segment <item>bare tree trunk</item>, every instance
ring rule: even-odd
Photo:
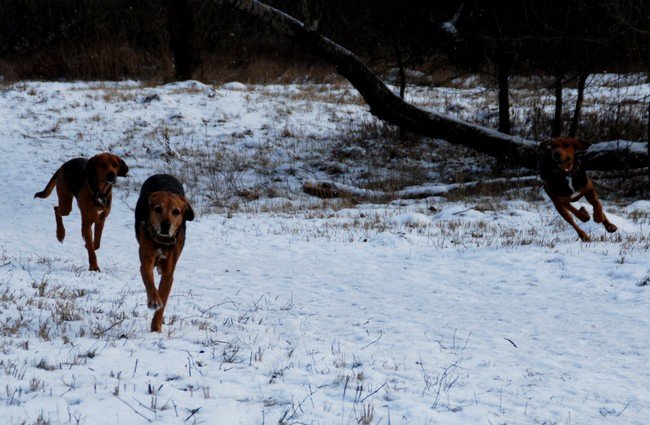
[[[393,29],[392,35],[394,50],[398,67],[399,78],[400,88],[400,98],[404,99],[405,94],[406,80],[405,69],[403,61],[402,53],[399,41],[399,37],[396,29]],[[406,134],[405,130],[402,126],[400,129],[400,140],[404,141]]]
[[[576,136],[581,114],[581,112],[584,96],[584,92],[587,78],[589,74],[588,72],[580,72],[578,79],[578,90],[575,108],[574,113],[569,132],[569,137],[574,137]]]
[[[225,3],[262,21],[307,47],[334,66],[339,74],[346,78],[361,95],[368,105],[372,114],[389,123],[428,137],[443,139],[453,144],[461,145],[515,165],[537,170],[538,142],[504,134],[497,131],[417,107],[406,102],[394,93],[357,57],[351,52],[318,33],[306,31],[299,21],[283,12],[255,0],[213,0],[220,4]],[[626,167],[633,168],[643,167],[646,163],[645,155],[628,152],[622,156],[617,150],[603,150],[584,157],[583,164],[588,168],[609,170]]]
[[[186,80],[191,78],[199,62],[198,52],[195,45],[194,34],[194,27],[193,18],[187,0],[167,0],[167,4],[168,22],[170,38],[170,43],[174,58],[175,73],[178,80]]]
[[[498,86],[498,98],[499,118],[498,131],[509,135],[511,131],[510,120],[509,86],[510,66],[511,56],[508,50],[508,42],[498,38],[496,45],[496,70]]]
[[[402,52],[400,47],[398,35],[393,32],[392,36],[394,49],[396,60],[398,67],[399,78],[400,84],[400,98],[404,99],[406,82],[405,69],[403,61]]]
[[[562,117],[563,101],[562,97],[563,91],[563,79],[561,73],[555,76],[554,88],[555,96],[555,108],[551,134],[552,137],[556,137],[561,136],[562,132]]]

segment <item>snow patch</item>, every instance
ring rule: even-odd
[[[244,91],[248,88],[243,83],[237,82],[227,82],[229,83],[225,83],[220,87],[225,90],[240,91]]]
[[[59,83],[27,82],[4,87],[0,92],[3,183],[0,187],[0,358],[2,377],[0,423],[173,424],[185,422],[240,424],[278,423],[355,424],[363,405],[374,407],[375,422],[467,424],[482,423],[646,423],[650,398],[648,288],[647,216],[628,213],[650,209],[650,200],[637,201],[623,208],[605,202],[604,210],[621,231],[610,235],[596,223],[579,223],[600,241],[584,244],[548,201],[451,201],[435,198],[371,204],[368,197],[379,194],[352,186],[360,182],[346,174],[332,175],[319,168],[341,135],[338,125],[368,118],[365,106],[296,101],[287,114],[287,95],[310,89],[305,86],[223,86],[209,102],[200,84],[140,88],[139,83]],[[184,166],[187,193],[198,217],[187,225],[187,241],[177,267],[163,334],[151,334],[133,227],[133,211],[142,181],[155,172],[179,173]],[[68,232],[63,245],[56,241],[52,208],[57,198],[31,199],[65,160],[104,151],[120,154],[130,167],[129,177],[118,179],[98,258],[103,273],[88,273],[77,206],[64,220]],[[303,180],[330,181],[365,200],[364,204],[310,198],[301,191]],[[263,194],[253,201],[240,200],[242,209],[214,208],[225,192],[196,193],[198,187],[212,189],[203,179],[234,192],[254,186]],[[278,137],[277,126],[303,130],[314,138]],[[160,97],[145,104],[134,100],[152,93]],[[215,167],[212,175],[194,175],[203,167]],[[105,97],[104,87],[126,91]],[[431,173],[430,190],[436,192],[436,173]],[[477,106],[467,100],[465,110],[473,112]],[[431,91],[422,91],[419,99],[432,98]]]
[[[591,145],[587,151],[590,152],[598,152],[610,150],[627,151],[631,153],[642,154],[647,153],[647,142],[638,142],[623,140],[615,140],[613,141],[602,142]]]
[[[431,223],[431,219],[427,216],[421,213],[413,212],[408,212],[390,218],[390,223],[394,225],[400,226],[411,227],[423,227],[427,226]]]
[[[635,211],[646,213],[650,213],[650,200],[638,200],[628,205],[624,208],[626,212],[630,213],[633,212],[637,212]]]

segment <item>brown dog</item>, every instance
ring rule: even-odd
[[[609,221],[604,213],[592,182],[587,176],[585,170],[576,156],[577,152],[585,150],[591,145],[578,139],[561,137],[542,144],[543,151],[540,162],[540,175],[544,182],[544,187],[560,215],[574,228],[582,241],[590,241],[589,236],[575,222],[571,213],[584,222],[589,221],[590,217],[588,211],[583,207],[577,209],[571,204],[584,196],[593,207],[593,218],[596,223],[602,223],[608,232],[615,232],[618,228]]]
[[[112,199],[112,188],[118,176],[125,177],[128,171],[128,167],[124,161],[115,155],[107,153],[101,153],[89,159],[83,158],[75,158],[64,163],[54,174],[43,191],[35,193],[34,198],[47,198],[56,185],[59,205],[54,207],[56,222],[56,237],[62,243],[66,234],[62,218],[71,212],[73,197],[77,199],[77,203],[80,210],[82,222],[82,234],[88,254],[90,266],[89,271],[100,271],[97,262],[95,251],[99,249],[105,221],[110,212]],[[94,223],[94,241],[91,227]]]
[[[176,265],[184,246],[186,221],[193,221],[194,213],[184,194],[183,185],[171,175],[159,174],[150,177],[144,182],[136,205],[135,216],[135,228],[136,238],[139,244],[140,270],[147,294],[149,308],[155,310],[151,325],[151,332],[161,332],[163,321],[163,314],[173,283],[173,276]],[[155,285],[153,271],[156,266],[161,277],[158,290]]]

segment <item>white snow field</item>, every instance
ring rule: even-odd
[[[449,200],[441,197],[362,203],[311,198],[300,190],[303,181],[325,179],[353,185],[367,173],[398,173],[399,169],[369,170],[373,140],[365,141],[362,130],[351,130],[360,121],[369,129],[373,120],[348,86],[252,86],[235,83],[213,88],[196,82],[150,87],[135,83],[24,83],[0,86],[0,424],[528,424],[650,424],[650,234],[650,200],[605,200],[604,209],[620,230],[611,235],[592,222],[582,224],[595,242],[582,243],[536,187],[528,199],[511,196]],[[182,178],[198,216],[187,227],[187,244],[180,259],[162,333],[149,333],[151,317],[140,276],[132,214],[140,186],[148,174],[169,172]],[[118,182],[98,257],[101,273],[88,272],[77,207],[66,220],[67,240],[57,243],[52,208],[57,198],[32,199],[63,161],[106,151],[122,156],[132,170]],[[423,170],[424,184],[447,184],[449,172],[426,156],[411,160]],[[354,146],[339,146],[337,141],[351,134],[359,139]],[[638,85],[636,93],[649,91],[647,85]]]

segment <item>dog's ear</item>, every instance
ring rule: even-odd
[[[581,139],[575,138],[577,139],[573,139],[573,143],[575,147],[576,150],[580,150],[584,151],[588,149],[591,145],[592,144],[588,142]]]
[[[195,216],[194,212],[191,206],[185,197],[183,197],[184,202],[185,200],[186,209],[183,216],[184,220],[189,221],[193,221],[195,217]]]
[[[119,166],[119,170],[117,175],[121,177],[126,177],[129,170],[129,168],[125,162],[120,158],[118,158]]]
[[[96,168],[97,159],[96,156],[93,156],[88,159],[85,165],[85,169],[88,170],[95,170]]]
[[[84,173],[86,174],[86,178],[90,180],[92,183],[96,184],[97,182],[97,161],[98,161],[96,156],[92,156],[94,157],[89,158],[84,167]]]

